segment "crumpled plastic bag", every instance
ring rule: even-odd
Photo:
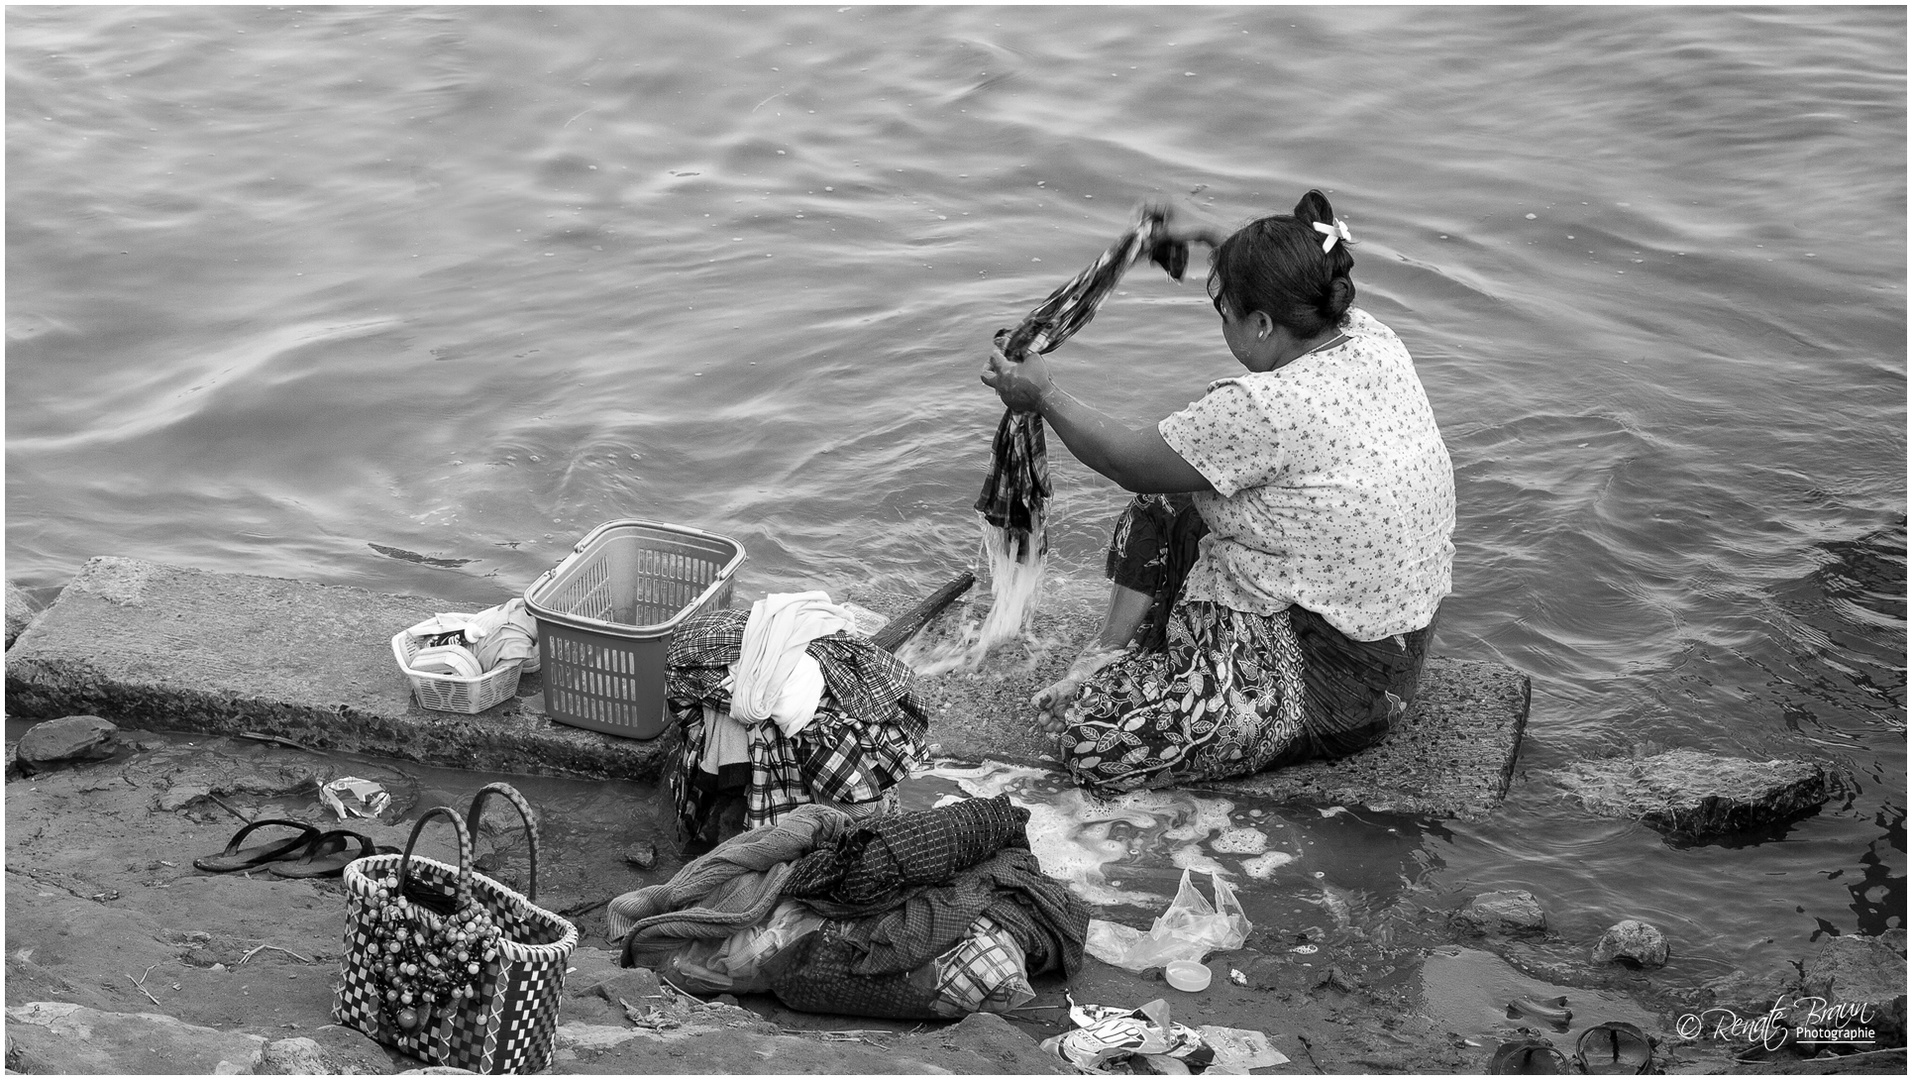
[[[1235,892],[1219,874],[1210,872],[1215,901],[1211,904],[1192,883],[1190,871],[1185,869],[1176,897],[1146,933],[1127,926],[1091,918],[1086,941],[1087,951],[1100,960],[1136,973],[1184,959],[1201,963],[1210,952],[1240,949],[1252,927]]]
[[[501,663],[519,662],[523,673],[536,673],[540,667],[536,620],[529,612],[522,598],[515,598],[478,613],[440,613],[407,629],[409,635],[431,639],[430,644],[457,644],[468,648],[478,660],[482,671],[490,671]]]
[[[1167,1056],[1182,1060],[1185,1065],[1204,1066],[1212,1059],[1195,1030],[1171,1021],[1169,1005],[1159,998],[1136,1009],[1079,1003],[1065,993],[1074,1030],[1041,1041],[1040,1049],[1057,1054],[1080,1070],[1099,1071],[1105,1065],[1136,1056]]]
[[[355,777],[342,777],[325,784],[319,791],[320,800],[342,820],[352,817],[376,818],[391,805],[391,795],[377,782]]]
[[[700,939],[687,943],[662,962],[658,969],[676,986],[693,994],[760,993],[770,990],[770,978],[764,970],[767,961],[805,935],[821,927],[825,919],[797,901],[783,901],[763,923],[746,927],[726,938]]]
[[[1285,1064],[1290,1059],[1271,1045],[1265,1032],[1211,1025],[1192,1028],[1172,1021],[1168,1002],[1158,998],[1136,1009],[1078,1003],[1065,991],[1075,1029],[1042,1041],[1039,1046],[1086,1072],[1104,1073],[1128,1064],[1134,1058],[1148,1059],[1152,1073],[1178,1072],[1245,1075],[1253,1069]]]

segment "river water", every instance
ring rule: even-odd
[[[1101,250],[1142,199],[1172,199],[1231,224],[1289,208],[1307,186],[1323,187],[1356,234],[1358,299],[1412,349],[1457,467],[1459,554],[1435,652],[1512,664],[1533,676],[1533,711],[1509,803],[1488,823],[1332,833],[1353,901],[1410,886],[1438,907],[1488,888],[1531,888],[1570,937],[1634,915],[1667,931],[1681,979],[1800,954],[1816,939],[1905,923],[1906,27],[1902,8],[555,8],[10,7],[7,17],[6,576],[46,597],[101,553],[489,603],[523,588],[596,523],[629,515],[694,525],[738,538],[749,552],[737,599],[806,587],[929,591],[975,558],[975,499],[999,406],[977,379],[990,339]],[[1640,826],[1589,817],[1539,778],[1546,768],[1638,746],[1837,759],[1854,782],[1819,814],[1762,843],[1675,848]],[[1052,362],[1063,383],[1109,413],[1152,422],[1234,369],[1199,281],[1184,286],[1143,269]],[[1094,579],[1121,493],[1072,461],[1057,461],[1052,571]]]

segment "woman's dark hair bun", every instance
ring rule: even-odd
[[[1311,226],[1316,222],[1332,223],[1334,219],[1333,211],[1324,194],[1317,189],[1311,189],[1299,200],[1292,215],[1305,225]]]
[[[1341,322],[1356,296],[1351,277],[1353,257],[1348,244],[1338,242],[1324,252],[1324,235],[1315,224],[1333,225],[1336,221],[1330,203],[1321,191],[1312,189],[1303,195],[1292,214],[1264,217],[1240,229],[1222,243],[1210,260],[1216,296],[1238,315],[1259,311],[1302,337],[1311,337]]]

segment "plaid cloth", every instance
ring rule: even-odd
[[[1010,933],[985,915],[978,918],[962,942],[936,959],[936,1008],[950,1010],[944,1014],[958,1016],[981,1011],[1006,1012],[1032,999],[1035,993],[1027,978],[1025,957]]]
[[[798,806],[818,801],[853,804],[878,800],[926,761],[922,745],[928,729],[927,709],[915,690],[914,673],[887,651],[858,636],[842,633],[812,641],[805,651],[819,662],[826,688],[811,725],[788,737],[771,721],[749,725],[749,773],[743,784],[746,828],[771,826]],[[694,836],[738,778],[735,771],[714,776],[699,769],[708,735],[704,705],[728,711],[731,693],[722,684],[739,655],[748,612],[726,609],[691,617],[677,628],[667,652],[666,699],[683,735],[681,764],[670,780],[681,827]]]
[[[1145,213],[1085,270],[1049,295],[1013,330],[999,330],[994,340],[1010,360],[1019,362],[1032,353],[1044,354],[1059,346],[1090,321],[1129,267],[1146,255],[1179,282],[1187,261],[1187,245],[1163,237],[1161,216]],[[989,524],[1007,533],[1020,562],[1046,549],[1046,536],[1042,536],[1043,509],[1052,492],[1048,474],[1045,434],[1040,415],[1005,411],[992,444],[990,468],[975,507]]]
[[[1029,811],[1012,803],[1006,794],[987,799],[966,799],[925,811],[881,817],[840,837],[835,844],[799,858],[784,886],[787,896],[800,899],[824,899],[847,905],[871,905],[910,886],[941,884],[1002,848],[1029,849],[1026,833]]]

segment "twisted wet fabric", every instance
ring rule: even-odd
[[[1020,362],[1029,355],[1051,352],[1088,323],[1130,266],[1146,255],[1179,282],[1187,263],[1187,245],[1166,239],[1161,215],[1146,212],[1088,267],[1052,293],[1013,330],[1000,330],[994,340],[1010,360]],[[1052,490],[1048,474],[1045,430],[1038,414],[1005,411],[992,443],[990,467],[975,507],[989,525],[1006,532],[1006,549],[1025,562],[1046,551],[1042,514]]]

